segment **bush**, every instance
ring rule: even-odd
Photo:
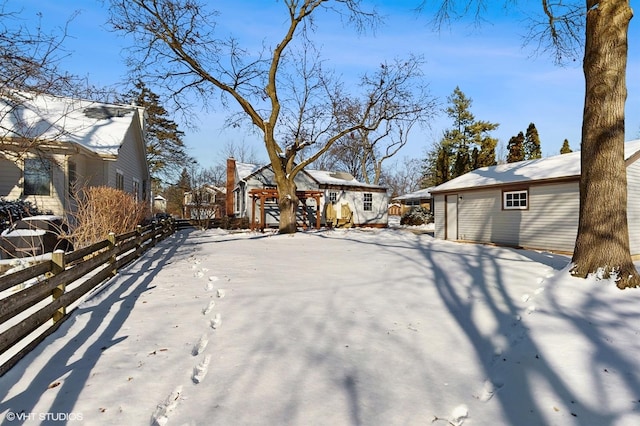
[[[25,217],[33,216],[46,213],[40,211],[39,209],[29,201],[21,200],[15,200],[11,201],[0,198],[0,232],[8,228],[12,223]],[[50,214],[49,211],[45,214]]]
[[[403,225],[415,226],[427,224],[433,222],[434,220],[432,213],[427,208],[421,207],[413,207],[410,211],[406,213],[401,217],[400,224]]]
[[[110,232],[120,234],[135,230],[138,224],[142,223],[148,212],[146,204],[137,201],[129,194],[111,187],[101,186],[97,187],[86,187],[74,198],[78,209],[71,215],[73,219],[71,237],[76,248],[81,248],[106,239]]]

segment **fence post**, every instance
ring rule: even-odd
[[[142,227],[141,225],[137,225],[136,230],[136,257],[140,257],[142,253]]]
[[[112,268],[111,271],[111,275],[114,276],[117,274],[116,263],[117,258],[116,251],[116,242],[115,233],[113,232],[108,233],[109,249],[112,253],[109,262]]]
[[[66,266],[65,263],[65,254],[63,250],[57,250],[52,253],[52,264],[51,275],[55,275],[65,271]],[[58,299],[65,293],[66,289],[65,283],[61,283],[61,284],[52,290],[52,297],[54,302]],[[52,317],[54,324],[61,320],[66,314],[66,307],[62,306],[55,312]]]

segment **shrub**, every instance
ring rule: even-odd
[[[87,187],[81,190],[74,199],[77,205],[76,211],[70,214],[73,220],[71,237],[76,248],[81,248],[106,239],[110,232],[120,234],[135,230],[138,224],[142,223],[148,212],[146,204],[137,201],[128,193],[110,187],[101,186],[97,187]]]
[[[12,223],[25,217],[33,216],[43,214],[38,208],[29,201],[21,200],[20,199],[11,201],[0,198],[0,232],[9,227]]]
[[[413,207],[410,211],[406,213],[401,217],[400,224],[403,225],[416,226],[431,223],[434,221],[432,213],[427,208],[421,207]]]

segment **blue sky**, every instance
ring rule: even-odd
[[[510,137],[526,129],[530,122],[535,123],[541,139],[543,155],[556,155],[565,137],[575,151],[579,149],[584,91],[584,81],[580,60],[568,66],[558,67],[549,56],[536,56],[532,48],[521,46],[526,29],[522,19],[525,13],[538,10],[540,5],[538,1],[522,0],[518,4],[525,9],[508,14],[502,9],[502,1],[495,1],[495,9],[487,9],[486,20],[479,28],[470,18],[455,23],[437,34],[428,23],[428,15],[417,15],[411,10],[418,0],[378,1],[379,9],[386,17],[385,24],[377,30],[375,35],[359,35],[344,29],[335,21],[320,20],[317,37],[327,64],[347,81],[355,81],[363,72],[372,72],[381,62],[406,57],[410,54],[423,55],[426,61],[423,71],[432,94],[438,98],[444,108],[448,97],[457,85],[473,102],[471,110],[477,119],[501,124],[492,134],[504,149]],[[72,73],[86,76],[95,85],[113,85],[126,79],[123,48],[128,45],[128,40],[108,30],[106,6],[100,0],[9,0],[8,8],[12,10],[22,9],[21,17],[28,26],[37,22],[36,12],[42,12],[45,28],[61,27],[77,9],[80,13],[70,24],[68,30],[70,37],[63,45],[70,54],[62,66]],[[220,11],[219,31],[230,30],[239,38],[249,43],[276,42],[282,37],[282,26],[286,18],[283,4],[274,0],[218,0],[215,7]],[[267,159],[259,137],[245,131],[226,129],[222,124],[228,112],[221,109],[213,112],[193,111],[199,118],[199,130],[186,130],[185,141],[191,153],[205,167],[221,160],[224,145],[228,142],[244,143],[254,147],[260,157]],[[637,18],[631,21],[627,78],[628,94],[626,113],[627,140],[640,138],[640,85],[636,77],[640,68],[640,23]],[[442,132],[451,126],[451,120],[441,112],[428,129],[415,129],[409,143],[396,158],[422,158],[426,150],[441,138]]]

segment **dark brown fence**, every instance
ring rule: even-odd
[[[175,231],[174,221],[166,221],[159,224],[153,224],[122,235],[111,234],[108,239],[70,253],[54,252],[50,261],[46,261],[16,272],[0,276],[0,377],[4,374],[24,356],[58,328],[62,322],[68,318],[75,302],[116,274],[119,269],[138,257],[145,251]]]

